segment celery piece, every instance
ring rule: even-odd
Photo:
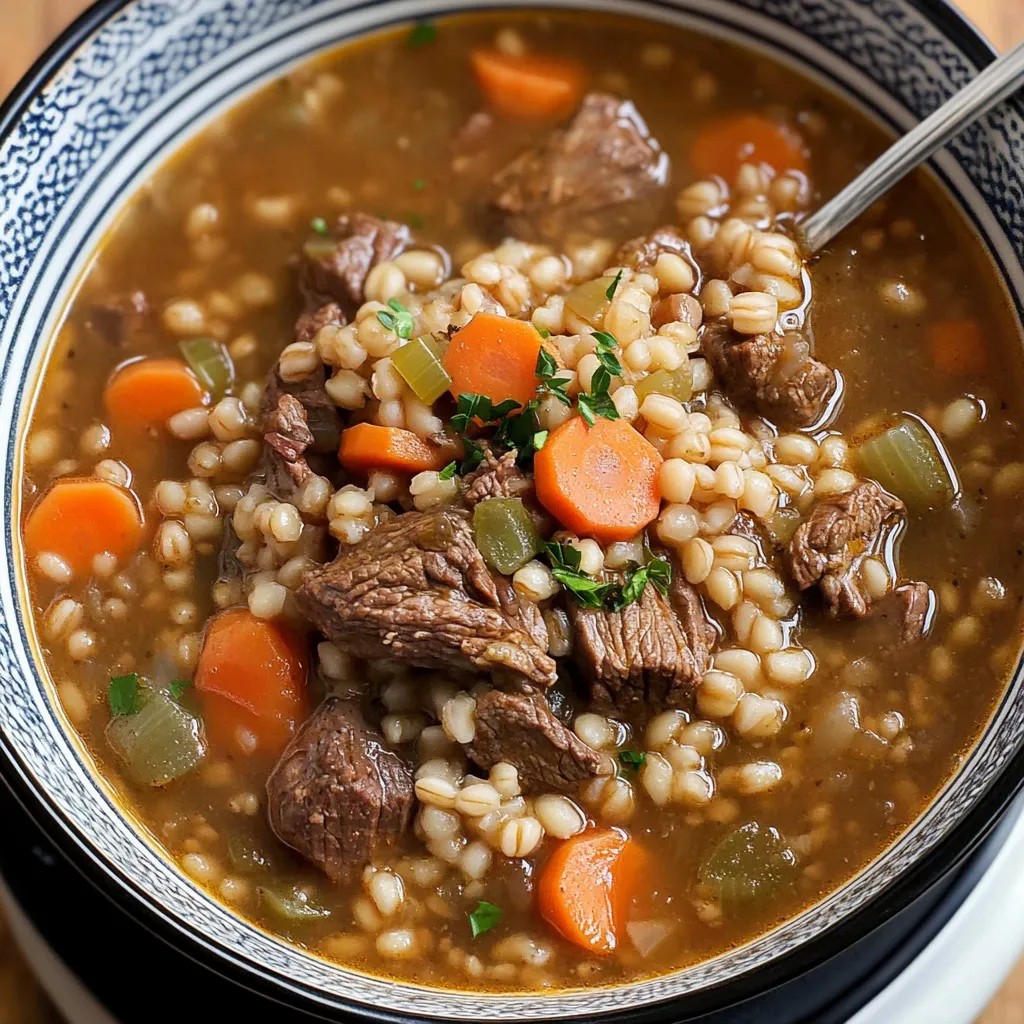
[[[601,327],[609,303],[607,293],[615,278],[608,276],[587,281],[572,288],[565,296],[565,305],[575,314],[593,327]]]
[[[134,714],[116,716],[106,727],[106,740],[125,763],[129,775],[137,782],[145,785],[162,786],[191,771],[198,765],[205,753],[206,745],[202,722],[174,701],[166,691],[157,690],[151,692],[140,710]]]
[[[693,381],[691,368],[688,359],[673,371],[662,369],[649,374],[634,385],[638,400],[642,402],[648,395],[657,394],[677,399],[681,402],[687,402],[693,395]]]
[[[910,509],[921,510],[949,505],[957,494],[958,486],[951,463],[940,442],[922,422],[914,417],[904,414],[886,431],[860,445],[857,455],[861,469],[885,488],[903,500]]]
[[[392,354],[391,359],[395,368],[420,400],[430,405],[448,390],[452,381],[441,361],[441,351],[435,340],[428,336],[410,340]]]
[[[541,541],[530,514],[519,498],[492,498],[479,502],[474,509],[474,528],[477,545],[486,562],[499,572],[508,575],[512,574],[536,556],[541,549]]]
[[[179,348],[185,360],[205,390],[217,401],[225,395],[234,382],[234,369],[232,360],[224,346],[216,339],[203,337],[180,342]]]
[[[736,828],[724,837],[705,858],[698,871],[699,881],[714,890],[723,908],[727,913],[763,903],[773,897],[777,891],[791,883],[795,875],[796,857],[776,828],[753,821]]]

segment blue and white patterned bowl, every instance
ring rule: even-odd
[[[992,825],[1024,776],[1024,693],[1019,672],[980,744],[920,821],[886,853],[841,890],[772,932],[715,960],[651,981],[606,990],[523,997],[442,992],[338,969],[248,925],[198,890],[128,822],[63,720],[40,662],[28,608],[18,530],[21,441],[60,312],[94,247],[125,201],[167,155],[238,99],[315,52],[387,24],[447,13],[443,0],[135,0],[106,0],[93,7],[35,67],[0,112],[0,423],[6,444],[0,471],[6,510],[3,540],[7,569],[0,578],[0,772],[56,843],[123,905],[178,946],[286,1001],[334,1015],[340,1008],[378,1018],[514,1019],[591,1018],[604,1013],[635,1015],[669,999],[691,1008],[717,1005],[776,982],[841,948],[907,902],[968,852]],[[561,6],[622,10],[748,43],[821,80],[897,131],[904,130],[936,107],[993,58],[989,46],[942,0],[560,0]],[[935,170],[986,240],[1019,312],[1024,293],[1024,123],[1020,107],[1005,105],[962,134],[936,163]],[[474,0],[466,6],[501,6],[501,0]]]

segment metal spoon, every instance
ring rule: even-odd
[[[813,253],[826,245],[842,230],[907,174],[932,155],[963,128],[1024,85],[1024,42],[992,63],[968,84],[892,146],[835,196],[802,223],[802,232],[805,249]]]

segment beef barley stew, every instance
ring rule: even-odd
[[[820,87],[758,55],[661,25],[589,14],[529,11],[458,17],[378,35],[308,63],[221,118],[152,177],[103,240],[59,330],[26,440],[20,515],[35,622],[64,712],[119,797],[190,877],[240,914],[318,955],[373,972],[438,985],[515,990],[618,983],[692,964],[745,942],[834,890],[893,842],[955,771],[998,701],[1021,643],[1023,473],[1020,334],[990,261],[947,197],[923,174],[901,185],[826,254],[806,260],[796,232],[801,217],[886,145],[882,133]]]

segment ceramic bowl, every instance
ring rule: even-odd
[[[4,437],[0,476],[6,507],[3,541],[7,569],[0,578],[0,773],[54,841],[121,904],[180,947],[279,999],[331,1016],[342,1013],[379,1019],[594,1019],[602,1015],[655,1019],[666,1005],[691,1011],[717,1006],[777,983],[863,935],[950,869],[984,836],[1024,777],[1024,700],[1019,667],[985,734],[939,797],[900,840],[846,886],[768,934],[713,960],[659,978],[620,987],[537,996],[459,994],[374,978],[321,961],[241,920],[194,886],[126,819],[63,718],[40,660],[30,617],[18,531],[21,441],[60,313],[97,242],[130,195],[167,156],[233,103],[312,54],[386,25],[448,13],[444,0],[177,0],[98,3],[55,44],[0,110],[0,436]],[[745,43],[813,76],[898,133],[926,115],[994,58],[991,49],[970,25],[941,0],[560,0],[559,6],[619,10]],[[1008,103],[963,133],[934,164],[934,170],[984,240],[1019,313],[1024,294],[1024,115]],[[497,0],[471,0],[459,8],[497,6]]]

